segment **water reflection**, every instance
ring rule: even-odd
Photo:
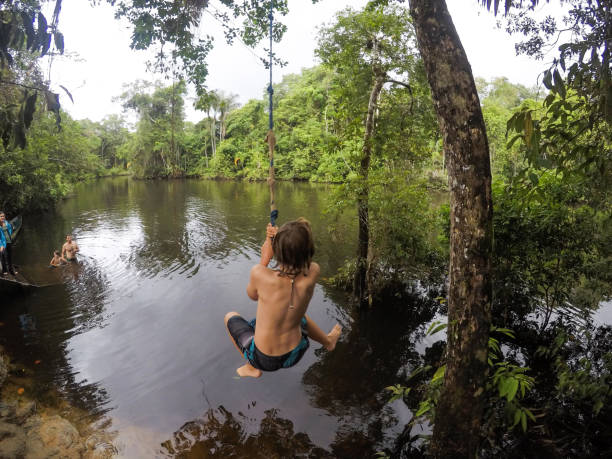
[[[314,405],[326,410],[333,415],[362,423],[380,411],[387,401],[388,393],[381,397],[381,389],[396,380],[399,372],[410,372],[423,363],[417,346],[424,337],[427,325],[437,313],[440,304],[431,298],[414,296],[408,304],[371,310],[354,318],[352,327],[345,327],[346,331],[334,352],[322,354],[319,360],[304,372],[303,381]]]
[[[295,432],[294,425],[291,420],[281,417],[276,409],[267,410],[256,432],[250,432],[249,427],[254,420],[239,412],[236,416],[221,406],[215,410],[209,410],[200,419],[186,423],[168,440],[162,444],[161,453],[167,456],[182,458],[225,458],[229,457],[246,458],[285,458],[292,457],[331,458],[336,457],[324,449],[313,444],[308,435],[302,432]]]

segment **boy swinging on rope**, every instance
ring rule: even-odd
[[[248,362],[236,370],[240,376],[260,377],[263,371],[275,371],[281,368],[289,368],[299,361],[309,346],[308,337],[321,344],[329,351],[334,350],[342,329],[337,323],[327,335],[305,314],[313,294],[316,281],[320,272],[319,264],[311,261],[314,254],[314,246],[310,224],[303,218],[283,224],[279,229],[268,223],[266,240],[261,249],[261,262],[251,269],[249,282],[247,286],[247,295],[253,300],[258,302],[256,318],[248,322],[236,312],[229,312],[225,317],[225,325],[235,345]],[[273,256],[277,263],[276,269],[269,269],[268,265]]]

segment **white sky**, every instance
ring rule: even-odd
[[[120,103],[111,100],[122,92],[122,85],[140,79],[152,81],[162,77],[146,72],[146,53],[129,50],[130,34],[128,27],[114,19],[113,10],[105,4],[93,7],[85,0],[63,0],[59,26],[65,36],[65,52],[73,58],[55,58],[52,67],[51,77],[54,89],[59,92],[63,108],[75,119],[88,118],[97,122],[107,115],[121,112]],[[536,84],[538,75],[546,64],[524,57],[516,57],[513,40],[502,30],[496,29],[494,16],[479,6],[477,0],[447,0],[448,6],[475,75],[486,78],[504,76],[513,82],[531,86]],[[264,94],[269,76],[268,72],[253,54],[264,56],[263,46],[251,52],[238,41],[232,47],[225,43],[220,26],[206,13],[203,17],[202,30],[216,37],[216,45],[208,59],[209,76],[207,82],[209,88],[237,94],[241,103]],[[315,5],[309,0],[289,0],[290,14],[282,19],[289,28],[281,44],[273,44],[276,55],[289,62],[285,68],[274,67],[274,82],[280,81],[283,75],[316,65],[314,54],[317,27],[333,20],[334,13],[348,6],[358,9],[365,5],[368,0],[325,0]],[[191,109],[190,101],[186,104],[188,120],[195,121],[201,120],[202,114]],[[74,96],[74,105],[58,86],[64,85]],[[211,0],[211,4],[218,6],[218,1]]]

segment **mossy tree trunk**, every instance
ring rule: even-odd
[[[449,177],[451,212],[449,311],[448,317],[447,365],[443,391],[437,407],[431,449],[434,457],[473,457],[477,454],[484,401],[483,397],[488,370],[487,355],[492,289],[491,281],[492,221],[491,178],[489,151],[484,121],[471,69],[444,0],[411,0],[410,7],[416,31],[418,46],[424,62],[444,142],[444,148]]]

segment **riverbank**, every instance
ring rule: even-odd
[[[18,365],[12,363],[5,350],[0,348],[0,457],[5,458],[70,458],[103,459],[114,457],[118,452],[111,442],[111,435],[103,430],[91,428],[87,423],[79,422],[82,414],[63,400],[58,406],[50,406],[29,396],[26,388],[30,382],[25,370]]]

